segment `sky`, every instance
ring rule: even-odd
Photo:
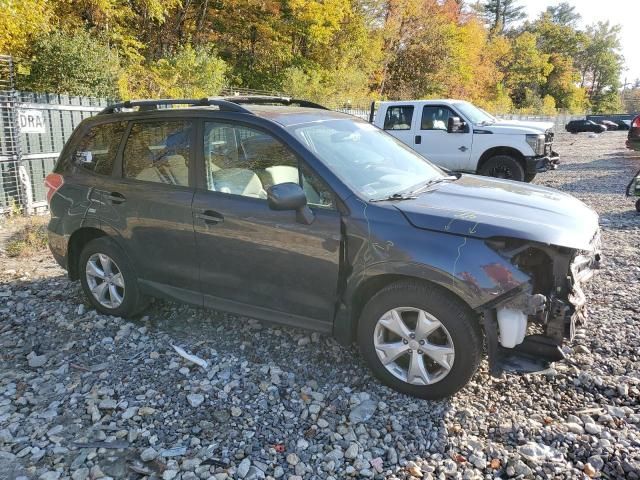
[[[608,21],[612,24],[619,24],[623,27],[621,33],[622,47],[622,53],[625,59],[626,70],[621,73],[621,81],[632,82],[636,79],[640,79],[640,0],[563,0],[576,7],[576,11],[582,15],[581,26],[599,21]],[[524,5],[530,18],[534,18],[549,5],[557,5],[562,0],[521,0],[520,4]]]

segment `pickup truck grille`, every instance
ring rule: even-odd
[[[545,133],[545,147],[544,154],[547,155],[552,155],[553,150],[552,147],[553,143],[554,135],[553,131],[549,129]]]

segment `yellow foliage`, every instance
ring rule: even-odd
[[[51,12],[49,8],[47,0],[0,0],[0,54],[4,54],[20,56],[25,54],[28,49],[29,42],[36,36],[49,31],[50,27],[49,21],[51,16]]]

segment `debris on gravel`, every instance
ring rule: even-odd
[[[46,252],[22,259],[0,257],[0,479],[127,479],[336,479],[351,478],[397,479],[574,478],[640,479],[640,218],[623,189],[640,164],[640,158],[625,150],[623,132],[608,132],[595,138],[558,134],[555,148],[563,155],[560,170],[537,176],[535,183],[561,189],[582,199],[601,214],[604,266],[587,288],[590,320],[564,348],[568,359],[542,374],[491,379],[485,362],[470,384],[452,399],[432,403],[407,397],[382,386],[371,375],[355,348],[342,347],[329,337],[222,313],[157,301],[139,319],[128,320],[100,315],[85,303],[79,285],[69,281]]]

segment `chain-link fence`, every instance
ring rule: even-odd
[[[56,160],[65,143],[77,125],[85,118],[96,114],[107,105],[107,100],[101,99],[51,94],[39,94],[15,91],[14,68],[11,57],[0,56],[0,213],[19,211],[29,214],[46,208],[46,196],[44,186],[44,178],[52,170]]]

